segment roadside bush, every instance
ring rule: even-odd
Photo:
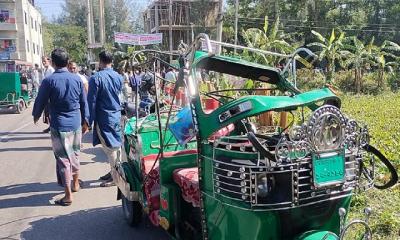
[[[325,83],[325,78],[324,74],[320,71],[313,69],[303,68],[297,70],[297,86],[300,90],[305,91],[316,89],[323,87]]]
[[[350,70],[343,70],[335,73],[335,77],[334,84],[340,91],[345,92],[354,92],[354,72]]]
[[[400,89],[400,74],[398,73],[387,74],[387,79],[388,87],[389,87],[391,91],[396,92]]]

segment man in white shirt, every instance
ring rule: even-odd
[[[68,70],[72,73],[74,73],[78,75],[81,79],[83,83],[85,89],[86,95],[88,92],[88,88],[89,84],[88,83],[88,79],[86,77],[79,73],[79,69],[80,70],[76,63],[71,61],[72,62],[69,62],[68,66]]]
[[[55,70],[54,69],[51,65],[51,59],[48,57],[44,56],[43,58],[42,56],[42,63],[44,68],[42,73],[42,77],[40,82],[40,84],[42,80],[48,77],[53,74]]]
[[[33,69],[32,70],[31,75],[33,88],[35,92],[36,95],[37,93],[39,88],[40,82],[41,78],[40,80],[39,73],[39,65],[37,64],[35,64]]]
[[[42,77],[41,75],[40,84],[41,84],[44,79],[50,76],[54,73],[55,70],[54,69],[51,65],[51,60],[49,57],[45,56],[43,56],[42,59],[42,63],[44,68],[42,72]],[[46,106],[45,110],[44,108],[43,118],[43,122],[47,124],[50,124],[50,120],[48,107]],[[48,129],[43,130],[44,133],[49,133],[50,131],[50,127],[46,128]]]

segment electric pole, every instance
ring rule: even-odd
[[[100,14],[99,18],[100,32],[100,42],[103,46],[105,42],[105,26],[104,9],[104,0],[99,0],[99,6]]]
[[[223,0],[219,0],[219,5],[217,21],[217,40],[218,42],[222,42],[223,23]],[[221,45],[217,44],[216,48],[216,53],[219,54],[221,53]]]
[[[172,2],[173,4],[172,0],[169,0],[169,9],[168,13],[169,21],[169,50],[172,55],[173,50],[173,40],[172,31],[173,33],[172,28]],[[172,62],[172,56],[171,54],[170,57],[170,62]]]
[[[235,3],[235,35],[234,44],[237,45],[238,41],[238,12],[239,4],[239,0],[236,0]],[[234,51],[235,55],[236,54],[236,50],[237,50],[235,46]]]

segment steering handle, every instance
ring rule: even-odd
[[[398,176],[397,172],[395,168],[389,160],[378,150],[374,147],[368,144],[367,145],[363,147],[363,149],[370,153],[371,153],[377,157],[387,168],[389,171],[391,175],[391,177],[389,181],[383,185],[378,185],[374,183],[374,187],[378,189],[386,189],[391,187],[395,185],[398,181]]]
[[[266,148],[261,143],[253,132],[249,132],[248,131],[247,136],[249,140],[252,144],[256,150],[258,150],[263,157],[267,158],[272,161],[276,161],[275,156]]]

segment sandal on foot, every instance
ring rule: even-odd
[[[106,182],[102,182],[100,185],[100,187],[108,187],[115,186],[115,183],[112,181],[104,181]]]
[[[63,198],[58,200],[55,200],[54,204],[55,203],[56,205],[65,206],[70,206],[72,203],[72,201],[67,201]]]

